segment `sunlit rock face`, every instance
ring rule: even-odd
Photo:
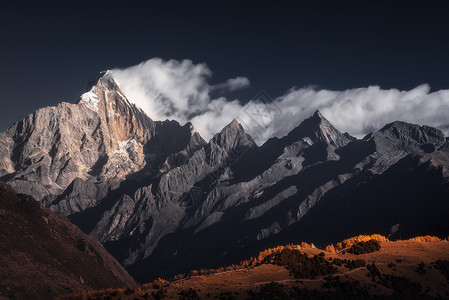
[[[174,122],[154,122],[139,108],[129,103],[120,87],[108,71],[101,74],[95,81],[91,82],[89,89],[76,104],[62,103],[55,107],[47,107],[38,110],[21,121],[14,124],[2,134],[1,159],[1,175],[16,189],[31,195],[55,211],[70,215],[96,205],[101,198],[105,197],[110,189],[114,189],[129,176],[144,169],[148,172],[156,170],[158,165],[169,155],[187,147],[192,137],[190,125],[182,126]],[[195,147],[194,141],[190,147]]]
[[[111,74],[106,72],[91,81],[87,91],[76,104],[65,103],[39,110],[0,134],[0,167],[2,178],[19,191],[31,194],[52,210],[65,214],[84,231],[97,237],[118,260],[140,281],[205,267],[213,267],[235,262],[252,255],[264,247],[285,243],[302,241],[320,243],[337,241],[359,234],[380,233],[388,235],[392,226],[399,224],[394,234],[401,237],[420,234],[449,234],[449,191],[448,186],[449,148],[447,140],[441,131],[430,127],[394,122],[360,140],[338,130],[318,111],[307,120],[298,120],[299,125],[283,138],[271,138],[259,148],[236,120],[232,121],[209,141],[204,141],[189,122],[183,126],[174,121],[153,121],[141,110],[130,103]]]

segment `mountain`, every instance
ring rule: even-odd
[[[50,209],[64,214],[85,232],[96,237],[136,279],[143,282],[159,276],[166,276],[203,267],[214,267],[235,262],[255,254],[259,250],[282,243],[309,241],[317,244],[330,243],[358,234],[379,233],[393,237],[406,237],[421,234],[447,235],[449,231],[449,184],[449,143],[442,132],[434,128],[399,122],[394,122],[360,140],[338,130],[318,111],[308,119],[304,120],[285,137],[270,139],[259,148],[235,119],[209,141],[204,141],[189,122],[183,126],[174,121],[152,121],[142,110],[130,103],[109,71],[91,81],[86,92],[76,104],[64,103],[57,106],[40,109],[0,134],[0,178],[21,192],[29,193]]]
[[[55,107],[48,107],[38,110],[21,121],[14,124],[1,135],[2,145],[0,152],[2,159],[0,172],[11,186],[38,199],[46,206],[57,212],[70,215],[98,205],[98,201],[106,196],[109,190],[117,189],[121,182],[132,176],[134,180],[152,176],[151,172],[171,155],[185,150],[165,164],[175,164],[205,142],[193,131],[190,124],[182,126],[175,122],[152,122],[141,109],[129,103],[120,87],[111,76],[110,72],[101,73],[96,80],[89,82],[89,89],[76,104],[62,103]]]
[[[102,246],[96,239],[83,233],[65,218],[40,205],[30,196],[23,194],[18,194],[7,185],[0,182],[0,263],[2,271],[0,273],[0,295],[12,298],[45,298],[90,289],[129,287],[135,286],[134,281],[120,265]]]

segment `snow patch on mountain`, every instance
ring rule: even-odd
[[[91,90],[81,95],[81,103],[85,103],[90,109],[98,113],[98,104],[100,100],[99,100],[95,91],[96,88],[95,87]]]

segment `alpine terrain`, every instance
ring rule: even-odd
[[[340,132],[318,110],[307,120],[298,120],[299,125],[283,138],[272,138],[259,147],[235,119],[209,141],[205,141],[190,123],[181,125],[175,121],[153,121],[141,109],[130,103],[111,72],[104,72],[89,83],[87,91],[77,103],[62,103],[55,107],[42,108],[0,133],[0,179],[19,192],[31,195],[52,211],[63,214],[86,233],[98,238],[110,252],[138,281],[145,282],[155,278],[206,267],[215,267],[236,262],[254,255],[265,248],[283,243],[305,241],[317,244],[332,243],[354,235],[377,233],[394,238],[431,234],[441,236],[449,234],[449,142],[439,129],[396,121],[360,139]]]

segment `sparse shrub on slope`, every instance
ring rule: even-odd
[[[370,253],[377,251],[379,251],[381,247],[379,242],[376,240],[370,240],[366,242],[363,241],[351,246],[348,250],[349,253],[352,253],[357,255],[361,254]]]
[[[378,234],[374,234],[372,235],[361,235],[346,239],[341,242],[334,244],[329,245],[324,248],[327,251],[335,254],[342,250],[361,242],[367,242],[373,240],[380,242],[389,242],[388,238]],[[425,242],[438,242],[442,240],[435,236],[425,235],[427,236],[419,236],[408,239],[408,241]]]
[[[168,281],[161,278],[157,278],[157,279],[149,283],[141,285],[139,288],[141,290],[150,288],[157,289],[158,289],[168,284],[169,283]]]
[[[411,238],[407,241],[427,242],[437,242],[441,241],[441,239],[435,236],[425,235],[427,236],[419,236]]]
[[[193,300],[200,299],[199,294],[198,296],[198,291],[195,289],[190,288],[187,290],[182,290],[179,294],[178,292],[179,298],[181,300]]]
[[[339,266],[343,266],[347,268],[352,270],[353,269],[364,267],[366,266],[366,261],[361,259],[353,260],[342,259],[336,258],[334,258],[330,260],[333,265]]]
[[[325,255],[316,255],[310,259],[307,254],[304,254],[297,250],[284,249],[282,252],[270,255],[265,258],[265,263],[274,263],[278,265],[285,266],[290,272],[293,275],[297,278],[315,278],[321,275],[326,275],[335,273],[339,270],[323,257]]]
[[[340,251],[358,243],[362,242],[366,242],[371,240],[375,240],[379,242],[385,242],[389,241],[387,238],[381,235],[377,234],[372,234],[374,235],[361,235],[344,240],[334,245],[329,245],[325,247],[325,250],[334,254]]]
[[[437,260],[437,261],[433,263],[434,267],[439,270],[444,275],[448,282],[449,282],[449,261],[447,260]]]
[[[366,266],[366,262],[363,260],[358,259],[356,260],[349,260],[345,263],[345,267],[352,270],[357,268],[364,267]]]
[[[415,282],[410,281],[409,279],[403,276],[399,276],[387,274],[383,274],[377,267],[374,263],[367,265],[367,270],[369,271],[368,276],[371,277],[373,282],[377,282],[382,285],[394,291],[392,298],[395,299],[424,299],[424,295],[421,294],[422,288],[420,284]]]
[[[302,249],[311,247],[312,246],[302,241],[302,243],[298,245],[289,244],[284,246],[279,246],[261,251],[258,256],[242,261],[238,264],[234,264],[216,269],[209,269],[191,270],[188,275],[186,274],[179,274],[174,276],[171,281],[174,281],[182,279],[189,275],[192,276],[207,275],[240,269],[244,269],[253,267],[261,264],[266,262],[265,258],[273,254],[280,253],[286,249],[292,250],[293,249]]]
[[[277,299],[291,299],[286,287],[282,284],[276,282],[272,282],[270,283],[261,285],[259,291],[255,292],[256,291],[248,291],[249,297],[248,299],[254,300]]]

